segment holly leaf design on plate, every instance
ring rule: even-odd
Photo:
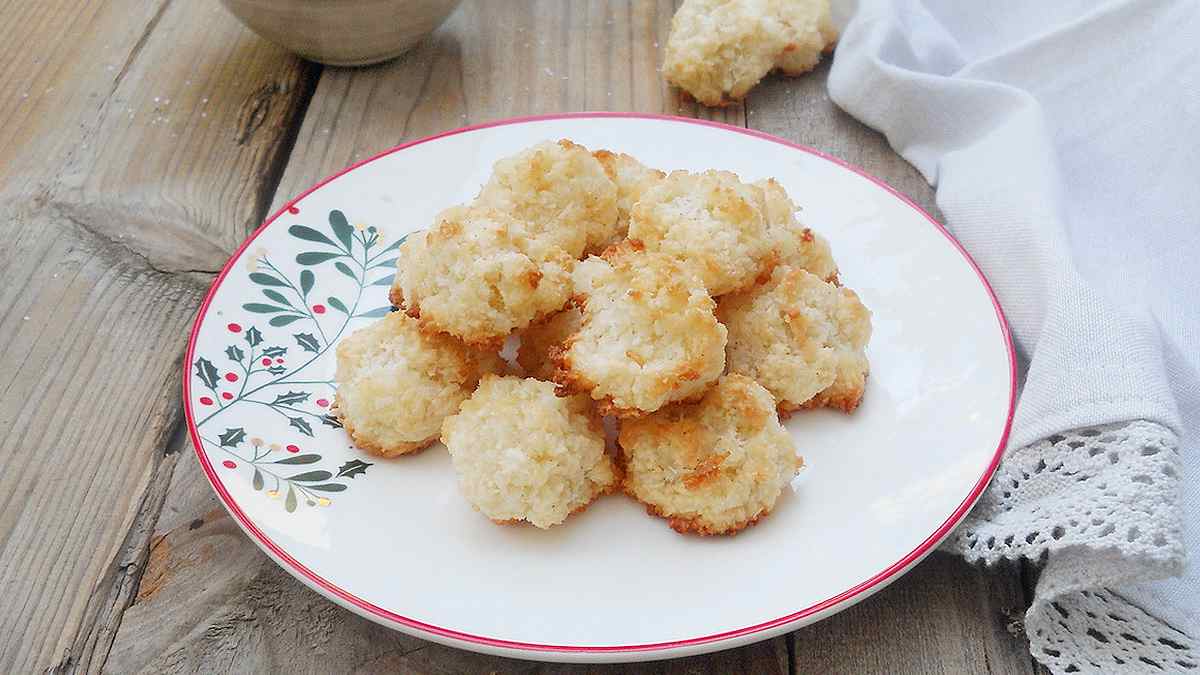
[[[254,272],[249,275],[250,280],[258,284],[266,286],[285,287],[286,283],[272,275],[260,272]]]
[[[266,369],[270,374],[277,375],[284,373],[287,369],[281,365],[275,365]]]
[[[237,345],[229,345],[225,351],[228,357],[232,360],[240,363],[244,358],[244,353]]]
[[[251,347],[255,347],[263,341],[262,335],[255,327],[251,326],[245,333],[245,339]]]
[[[292,304],[287,298],[280,293],[271,289],[263,288],[262,292],[266,297],[277,303],[290,307]]]
[[[298,264],[309,266],[316,265],[338,257],[342,257],[346,254],[339,253],[319,252],[306,252],[297,255],[295,259]]]
[[[263,357],[276,358],[284,356],[287,351],[287,347],[276,346],[272,346],[265,349],[263,353]]]
[[[327,298],[328,304],[344,314],[349,314],[349,312],[345,305],[336,297],[331,296]]]
[[[328,484],[306,485],[306,489],[327,492],[340,492],[346,490],[347,486],[337,483],[326,483]]]
[[[368,467],[374,465],[357,459],[353,459],[340,466],[336,477],[345,477],[353,479],[356,476],[365,473]]]
[[[235,447],[245,439],[245,433],[244,428],[239,427],[237,428],[228,428],[218,436],[221,446],[226,447]]]
[[[347,252],[352,252],[352,238],[354,229],[348,222],[343,212],[339,210],[332,210],[329,215],[329,222],[334,233],[344,246]]]
[[[314,463],[320,461],[321,456],[317,454],[304,454],[287,457],[273,462],[274,464],[285,465],[301,465]]]
[[[314,470],[288,477],[287,480],[297,482],[314,482],[329,480],[332,476],[330,472],[322,470]]]
[[[314,286],[315,281],[315,277],[312,271],[306,269],[301,272],[300,277],[301,290],[303,297],[307,298],[307,296]]]
[[[298,333],[293,336],[301,347],[307,352],[318,353],[320,345],[314,335],[308,333]]]
[[[253,313],[264,314],[278,313],[287,311],[287,308],[283,307],[279,307],[263,303],[244,303],[242,306],[245,310]]]
[[[312,228],[301,225],[293,225],[288,230],[289,234],[303,240],[326,244],[336,246],[336,244],[325,235]]]
[[[331,414],[327,414],[321,417],[322,423],[328,426],[335,428],[343,428],[343,425],[337,417]]]
[[[310,396],[310,392],[289,391],[283,394],[278,394],[273,402],[274,405],[291,405],[307,401]]]
[[[310,437],[314,436],[313,435],[312,429],[309,423],[301,417],[291,417],[289,420],[289,425],[297,429],[302,433]]]
[[[351,268],[342,261],[338,261],[334,265],[337,270],[346,276],[356,281],[359,280],[357,276]]]
[[[272,326],[281,327],[292,323],[305,317],[301,315],[280,315],[272,318],[268,323]]]
[[[195,362],[196,374],[208,388],[215,389],[219,374],[215,366],[205,358],[201,357]]]

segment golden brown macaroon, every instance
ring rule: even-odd
[[[543,529],[563,522],[570,514],[580,511],[600,495],[616,487],[620,480],[615,466],[605,450],[605,440],[600,418],[595,414],[590,401],[585,396],[557,397],[554,384],[531,379],[488,375],[481,382],[477,390],[443,426],[442,440],[448,448],[462,493],[476,509],[497,523],[525,521]]]
[[[797,76],[812,70],[819,62],[822,54],[830,52],[838,37],[832,18],[829,0],[770,0],[773,12],[783,26],[785,45],[776,59],[776,67],[788,76]]]
[[[393,303],[419,319],[423,330],[446,332],[471,344],[497,346],[510,332],[524,328],[537,319],[564,307],[572,292],[570,274],[575,261],[561,249],[530,235],[524,223],[493,209],[472,206],[448,208],[439,215],[431,231],[413,234],[400,246],[395,279],[389,297]]]
[[[625,417],[647,414],[670,402],[698,396],[723,372],[726,329],[714,317],[714,303],[699,280],[671,256],[640,250],[635,242],[626,242],[578,264],[575,271],[576,299],[583,316],[580,329],[552,354],[558,369],[554,378],[567,390],[586,393],[599,402],[602,413]]]
[[[615,153],[605,150],[599,150],[592,153],[603,166],[607,174],[617,187],[617,206],[618,210],[617,231],[614,239],[611,243],[616,244],[627,235],[630,215],[633,205],[639,201],[643,193],[666,177],[665,172],[647,167],[631,156],[623,153]]]
[[[527,224],[527,228],[533,237],[561,248],[574,258],[580,258],[586,250],[598,250],[614,238],[617,232],[617,187],[609,177],[601,163],[584,147],[564,139],[557,142],[542,142],[516,155],[496,161],[492,176],[482,189],[476,201],[478,205],[496,208]]]
[[[578,308],[570,307],[531,325],[520,334],[520,345],[515,359],[525,375],[548,381],[553,379],[557,367],[550,356],[555,348],[561,347],[568,337],[578,332],[582,322],[582,316]]]
[[[741,182],[734,173],[712,170],[699,173],[676,171],[646,191],[632,209],[628,237],[642,243],[648,251],[658,251],[675,257],[702,279],[710,294],[716,296],[749,287],[760,277],[764,277],[775,263],[775,243],[762,211],[763,198],[760,190]]]
[[[338,389],[335,404],[335,413],[357,446],[376,455],[392,457],[420,449],[436,441],[444,418],[457,412],[460,404],[470,396],[482,374],[498,370],[503,365],[496,353],[473,350],[451,336],[421,332],[417,321],[399,312],[393,312],[376,322],[355,332],[340,342],[336,348]]]
[[[717,313],[729,332],[727,355],[729,371],[750,376],[772,392],[782,413],[805,407],[826,406],[850,412],[861,402],[869,369],[865,349],[871,334],[870,313],[852,290],[827,283],[806,270],[781,265],[775,269],[769,281],[746,292],[722,297]]]
[[[777,67],[788,75],[798,75],[812,69],[819,61],[821,53],[829,50],[836,39],[828,0],[685,0],[675,14],[665,51],[663,71],[668,81],[690,93],[695,99],[709,106],[729,105],[741,100],[763,77]]]
[[[735,533],[765,517],[802,464],[789,433],[780,425],[770,392],[743,375],[726,375],[697,403],[676,403],[648,416],[622,423],[618,441],[625,472],[624,487],[627,493],[647,505],[650,512],[666,519],[671,527],[681,533],[692,532],[704,535]]]
[[[685,0],[674,15],[664,57],[663,72],[668,82],[686,91],[699,102],[709,106],[729,105],[741,100],[757,83],[775,67],[776,60],[787,44],[780,22],[770,20],[769,0]]]
[[[838,284],[838,269],[829,245],[825,239],[801,223],[796,216],[797,208],[781,185],[772,178],[756,182],[754,186],[761,191],[763,212],[772,231],[779,264],[785,264],[804,269],[829,282]]]

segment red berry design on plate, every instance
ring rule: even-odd
[[[318,406],[323,408],[328,406],[329,404],[328,400],[323,398],[322,399],[318,399],[315,401]]]
[[[230,460],[226,460],[222,462],[223,466],[228,469],[236,469],[236,463]]]
[[[294,215],[298,214],[299,210],[297,206],[292,205],[287,208],[288,213]]]
[[[224,376],[227,381],[231,382],[235,382],[238,380],[238,376],[234,373],[230,372]]]
[[[225,400],[232,400],[233,396],[230,392],[222,392],[221,397]]]
[[[295,453],[299,452],[300,448],[294,444],[290,444],[286,446],[286,450],[290,453]]]
[[[270,358],[263,358],[261,362],[263,366],[270,366],[272,362]]]
[[[326,309],[324,305],[320,304],[317,304],[312,307],[314,313],[321,314],[325,313]]]
[[[282,364],[284,363],[284,359],[282,358],[276,358],[275,361],[276,364]]]
[[[236,323],[229,323],[226,328],[231,332],[235,333],[239,333],[243,330],[240,325]]]
[[[214,403],[213,399],[207,396],[201,396],[199,402],[203,405],[208,406]]]

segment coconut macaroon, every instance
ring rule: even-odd
[[[770,0],[685,0],[674,15],[664,56],[663,73],[669,82],[683,89],[700,102],[709,106],[729,105],[739,101],[772,69],[785,44],[782,27],[778,22],[769,20]]]
[[[675,257],[701,278],[710,293],[715,296],[746,288],[768,272],[775,263],[775,243],[762,211],[762,195],[757,189],[740,181],[734,173],[710,170],[702,173],[673,172],[659,183],[644,192],[632,209],[628,237],[642,243],[648,251],[659,251]]]
[[[786,75],[797,76],[812,70],[819,62],[822,54],[831,51],[838,35],[832,19],[829,0],[771,0],[771,4],[774,14],[782,24],[785,41],[784,47],[777,57],[775,65]]]
[[[552,383],[513,377],[486,376],[472,396],[462,404],[460,412],[444,421],[441,438],[449,451],[462,493],[475,508],[497,523],[525,521],[544,529],[563,522],[570,514],[583,509],[598,496],[614,488],[620,480],[616,469],[606,450],[601,420],[592,412],[591,403],[585,396],[558,397]]]
[[[497,208],[526,223],[530,233],[537,238],[560,247],[573,257],[579,259],[587,249],[599,250],[616,236],[617,228],[617,187],[609,177],[601,163],[584,147],[564,139],[557,142],[542,142],[514,156],[499,160],[494,166],[492,175],[477,197],[476,204]]]
[[[582,322],[582,316],[578,308],[571,307],[533,324],[520,333],[520,345],[515,359],[525,375],[544,380],[552,380],[557,366],[550,357],[555,348],[561,347],[566,339],[578,331]]]
[[[616,239],[612,243],[616,243],[627,235],[630,215],[633,205],[639,201],[643,193],[666,177],[665,172],[645,166],[630,155],[614,153],[606,150],[598,150],[593,153],[617,188],[617,205],[618,213]]]
[[[762,193],[762,210],[769,226],[772,231],[779,263],[807,270],[826,281],[838,284],[838,269],[827,241],[800,222],[796,217],[797,207],[780,184],[772,178],[759,181],[753,184]]]
[[[771,393],[748,377],[732,374],[724,376],[698,403],[674,404],[646,417],[622,423],[618,442],[625,471],[624,488],[630,495],[646,504],[650,513],[665,518],[675,531],[703,534],[733,534],[765,517],[802,464],[791,437],[779,422]]]
[[[709,106],[728,105],[740,100],[769,72],[777,67],[790,75],[798,75],[812,69],[836,39],[828,0],[684,0],[674,17],[665,52],[663,71],[668,81],[690,93],[695,99]]]
[[[784,265],[776,268],[768,282],[747,292],[723,297],[719,303],[718,315],[729,331],[727,355],[729,371],[752,377],[774,395],[781,413],[807,407],[827,406],[851,413],[862,399],[869,367],[865,349],[871,334],[870,313],[852,290],[826,282],[805,270]]]
[[[626,242],[578,264],[575,271],[576,301],[582,312],[581,327],[551,354],[558,368],[554,378],[568,391],[585,392],[599,402],[602,413],[625,417],[647,414],[670,402],[698,396],[723,372],[726,329],[716,321],[714,304],[701,281],[669,255],[640,250],[636,242]]]
[[[483,373],[495,372],[502,367],[502,360],[494,353],[471,349],[450,336],[421,332],[417,321],[399,312],[393,312],[377,322],[355,332],[339,343],[336,351],[338,388],[335,404],[335,413],[357,446],[380,456],[391,457],[418,450],[436,441],[444,418],[457,412],[460,404],[470,396]]]
[[[512,331],[523,328],[544,315],[560,310],[569,299],[572,291],[570,275],[575,260],[560,248],[530,234],[525,224],[493,209],[478,207],[453,207],[440,214],[431,230],[410,236],[399,249],[396,277],[389,296],[391,302],[419,319],[423,329],[449,333],[472,344],[496,346]]]

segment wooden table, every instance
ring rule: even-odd
[[[826,67],[804,78],[767,80],[742,106],[712,111],[684,101],[656,73],[673,2],[466,2],[436,34],[397,62],[358,70],[324,68],[300,60],[248,32],[214,0],[43,0],[0,7],[0,345],[0,506],[0,673],[42,670],[128,672],[650,672],[1025,673],[1034,671],[1018,621],[1029,600],[1018,568],[982,571],[937,554],[887,590],[829,620],[784,637],[714,655],[628,667],[566,667],[481,656],[436,645],[384,629],[322,600],[269,561],[238,529],[211,494],[181,428],[181,359],[190,325],[206,287],[240,241],[285,200],[324,176],[390,145],[455,127],[516,115],[585,110],[627,110],[705,117],[758,129],[826,150],[881,176],[932,210],[930,187],[880,137],[837,110],[826,97]]]

